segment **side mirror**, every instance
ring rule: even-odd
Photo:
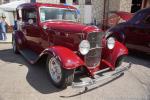
[[[29,24],[33,24],[33,19],[29,19],[28,22]]]

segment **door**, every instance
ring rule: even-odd
[[[140,42],[142,39],[141,35],[142,35],[144,34],[140,34],[143,32],[139,32],[142,30],[139,31],[139,30],[141,27],[141,21],[144,17],[144,13],[140,12],[136,13],[134,17],[130,20],[129,21],[126,26],[124,30],[125,32],[126,39],[125,42],[126,40],[126,45],[130,48],[134,48],[134,46],[138,46],[136,45],[140,44]]]
[[[149,31],[150,27],[150,16],[149,16],[145,13],[139,13],[139,15],[137,15],[136,19],[130,24],[129,25],[126,31],[127,31],[126,34],[126,44],[128,48],[133,49],[144,52],[149,52],[150,54],[150,29]]]
[[[22,25],[22,29],[25,37],[27,41],[28,48],[38,53],[42,52],[41,51],[40,48],[39,44],[40,45],[39,39],[40,41],[40,36],[39,29],[37,21],[37,13],[36,8],[26,8],[22,10],[22,16],[23,14],[22,19],[22,20],[24,24]]]
[[[147,52],[145,53],[150,53],[150,14],[146,14],[146,15],[141,24],[141,28],[139,29],[142,33],[139,34],[142,34],[143,32],[142,38],[140,46],[142,51]]]

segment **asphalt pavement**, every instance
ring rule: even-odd
[[[125,62],[127,63],[130,62],[132,63],[131,69],[125,73],[125,74],[118,78],[113,80],[107,80],[104,82],[99,83],[97,86],[91,88],[90,87],[88,91],[84,91],[84,88],[78,89],[74,89],[71,87],[66,88],[68,89],[63,90],[55,88],[51,83],[46,73],[45,67],[41,64],[31,65],[20,55],[17,55],[13,53],[11,44],[6,44],[0,43],[0,100],[150,100],[150,61],[149,56],[145,57],[145,56],[140,57],[131,55],[128,58]]]

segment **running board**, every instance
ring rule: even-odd
[[[28,49],[22,49],[24,50],[19,50],[19,51],[25,58],[26,59],[32,64],[36,63],[38,59],[38,54],[37,54],[34,52]]]

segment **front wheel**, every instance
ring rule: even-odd
[[[115,66],[116,66],[116,68],[124,65],[124,61],[125,61],[127,57],[128,56],[124,55],[122,56],[121,56],[118,58]]]
[[[74,70],[70,69],[72,70],[68,70],[63,68],[61,63],[59,59],[57,57],[53,56],[48,56],[47,61],[47,68],[49,76],[53,84],[58,88],[64,88],[62,89],[67,88],[67,86],[72,84],[74,77]]]

